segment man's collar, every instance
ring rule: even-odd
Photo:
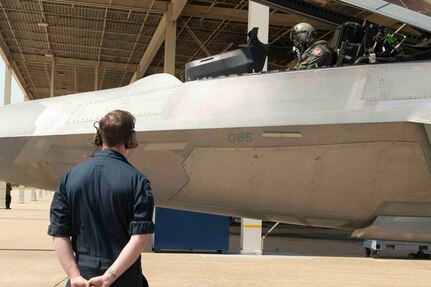
[[[128,162],[126,158],[120,153],[114,150],[108,149],[104,149],[102,150],[96,154],[94,155],[97,156],[105,156],[118,159],[124,161],[124,162]]]

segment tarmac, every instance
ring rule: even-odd
[[[391,254],[379,259],[374,259],[365,257],[361,241],[348,239],[348,232],[287,226],[282,226],[266,238],[263,255],[239,255],[239,227],[231,227],[230,246],[229,254],[193,253],[152,253],[150,245],[142,255],[143,271],[151,287],[171,286],[182,287],[214,287],[224,286],[228,287],[281,286],[431,286],[431,263],[429,259],[411,259],[404,255]],[[49,207],[52,197],[52,193],[39,192],[37,201],[30,201],[30,194],[26,192],[25,203],[18,203],[18,189],[12,191],[12,210],[0,209],[0,287],[19,286],[45,287],[64,286],[67,279],[55,255],[52,244],[52,240],[46,233],[49,222]]]

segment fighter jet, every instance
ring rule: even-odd
[[[332,67],[223,76],[183,82],[168,74],[157,74],[139,80],[125,87],[52,98],[0,107],[0,180],[47,189],[55,189],[61,176],[70,168],[92,156],[96,149],[91,142],[95,133],[93,123],[111,110],[122,109],[132,112],[136,118],[136,129],[139,146],[128,154],[129,161],[149,177],[152,183],[157,206],[304,225],[353,230],[354,237],[431,242],[431,64],[429,43],[421,43],[409,48],[403,42],[402,32],[369,23],[350,24],[339,27],[338,48],[334,49],[341,60]],[[419,24],[400,21],[426,35],[431,31],[430,14],[421,14],[408,10],[419,15],[413,19],[428,19]],[[349,36],[353,26],[363,37],[355,42]],[[400,49],[414,51],[418,53],[404,54]]]

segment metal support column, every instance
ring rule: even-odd
[[[99,72],[99,65],[97,65],[95,69],[95,83],[94,90],[96,91],[98,90],[98,86]]]
[[[4,101],[4,105],[7,105],[11,103],[11,92],[12,74],[12,69],[11,65],[6,65],[5,70],[5,76]]]
[[[5,201],[6,199],[6,183],[4,182],[0,182],[0,209],[5,209],[6,207]]]
[[[31,201],[37,201],[36,189],[31,189]]]
[[[176,46],[176,36],[177,20],[172,17],[173,13],[173,2],[169,2],[166,20],[165,36],[164,57],[164,73],[168,73],[175,76],[175,68]]]
[[[11,90],[12,72],[12,68],[11,66],[6,64],[5,71],[5,78],[4,95],[4,99],[3,104],[6,105],[10,104],[11,100]],[[0,182],[0,208],[3,209],[6,207],[5,201],[6,197],[6,183],[4,182]]]
[[[240,252],[241,254],[256,255],[261,255],[262,253],[262,222],[261,220],[242,218],[241,221],[241,233]]]
[[[20,204],[24,204],[25,202],[25,187],[23,186],[19,186],[19,202]]]
[[[55,63],[53,57],[52,59],[51,68],[51,72],[50,89],[50,97],[54,97],[54,86],[55,70]]]
[[[262,254],[262,221],[253,219],[241,218],[241,239],[240,250],[241,254]],[[249,1],[248,26],[248,31],[255,27],[259,27],[258,36],[259,40],[266,45],[268,43],[269,23],[269,7],[259,4],[253,1]],[[265,72],[267,69],[267,59],[263,69]]]

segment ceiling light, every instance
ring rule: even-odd
[[[52,54],[45,54],[45,57],[50,57],[51,58],[55,56]]]
[[[39,21],[38,26],[43,27],[48,27],[48,23],[40,22]]]

